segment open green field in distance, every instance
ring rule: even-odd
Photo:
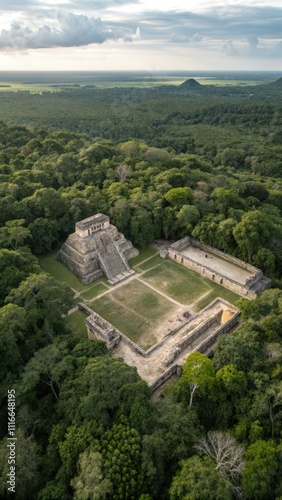
[[[10,82],[8,84],[0,81],[0,92],[21,92],[35,94],[63,92],[69,89],[77,89],[75,90],[90,88],[88,85],[62,84],[55,85],[47,84],[38,84]],[[161,79],[157,80],[154,79],[150,80],[144,80],[142,81],[109,81],[111,82],[103,81],[93,84],[93,90],[98,89],[125,88],[141,88],[148,89],[163,86],[180,86],[187,79],[177,79],[165,80]],[[240,81],[236,80],[223,80],[199,79],[198,82],[202,85],[213,85],[217,87],[238,86],[252,86],[261,85],[264,83],[259,80],[255,81],[245,80]]]
[[[40,94],[44,92],[53,92],[51,93],[58,92],[64,90],[64,87],[55,87],[49,84],[38,84],[14,82],[10,81],[12,82],[0,82],[0,92],[24,92],[34,94]]]
[[[278,78],[281,74],[240,72],[150,72],[146,71],[142,72],[132,72],[128,71],[124,72],[75,72],[0,72],[0,92],[26,92],[34,94],[41,94],[45,92],[61,92],[70,89],[83,89],[140,88],[149,88],[164,86],[178,86],[187,80],[193,78],[202,85],[227,86],[254,86],[273,81]]]

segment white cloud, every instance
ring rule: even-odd
[[[238,55],[238,51],[234,46],[233,42],[229,40],[228,42],[223,44],[222,48],[222,52],[230,56],[234,56]]]
[[[196,33],[192,36],[191,41],[193,43],[198,43],[202,41],[203,37],[198,34],[200,33]]]
[[[0,49],[11,49],[15,50],[58,47],[73,47],[94,44],[101,44],[107,40],[114,40],[125,39],[133,41],[140,38],[140,28],[134,33],[127,28],[120,28],[114,25],[110,26],[104,22],[99,18],[89,17],[85,15],[76,15],[70,13],[66,15],[60,14],[57,17],[57,26],[51,26],[47,24],[32,29],[28,26],[17,22],[13,22],[9,29],[3,29],[0,35]]]
[[[199,67],[200,62],[204,69],[216,61],[218,65],[227,64],[237,65],[239,69],[245,67],[267,68],[270,64],[279,71],[282,53],[282,9],[281,0],[190,0],[186,2],[182,0],[92,0],[0,0],[1,24],[0,49],[4,62],[1,68],[5,69],[8,53],[15,59],[16,52],[30,54],[30,59],[41,61],[40,54],[49,54],[49,66],[58,65],[54,58],[62,58],[63,50],[76,69],[78,62],[77,50],[86,55],[81,60],[85,60],[95,48],[95,58],[99,59],[98,52],[104,50],[123,50],[127,55],[114,63],[125,69],[130,65],[142,69],[146,61],[171,68]],[[103,59],[112,70],[114,55],[110,63],[103,54]]]

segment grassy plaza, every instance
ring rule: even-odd
[[[203,277],[199,274],[169,259],[162,259],[155,248],[149,248],[140,252],[139,256],[130,261],[130,265],[136,272],[135,278],[115,286],[111,286],[104,277],[97,280],[85,286],[61,263],[56,258],[57,251],[53,251],[40,259],[40,264],[43,270],[49,273],[59,281],[67,283],[74,291],[76,298],[76,302],[84,302],[93,310],[103,317],[140,346],[146,349],[155,343],[164,323],[177,314],[181,307],[186,307],[192,312],[197,312],[206,306],[219,295],[234,304],[240,296]],[[66,324],[76,333],[83,337],[87,337],[85,323],[86,316],[83,312],[75,310],[65,318]]]

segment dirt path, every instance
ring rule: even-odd
[[[210,294],[211,290],[210,288],[210,290],[206,292],[199,297],[198,296],[197,300],[190,304],[189,305],[190,308],[194,309],[198,302],[200,301]]]
[[[83,299],[83,302],[86,304],[93,301],[94,300],[98,299],[107,294],[110,293],[114,292],[116,289],[121,287],[137,278],[137,274],[131,276],[117,284],[108,288],[105,292],[103,292],[96,296],[90,299]]]
[[[64,315],[62,316],[65,317],[70,316],[70,315],[78,310],[78,306],[77,305],[71,309]]]
[[[151,285],[147,282],[143,280],[139,277],[137,277],[137,280],[144,284],[146,286],[150,288],[167,299],[168,300],[181,307],[185,307],[185,304],[179,302],[173,299],[166,294],[162,292],[157,288]]]
[[[152,259],[158,255],[158,253],[155,253],[155,254],[145,259],[135,266],[138,267],[151,259]]]

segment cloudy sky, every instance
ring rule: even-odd
[[[7,70],[174,70],[273,70],[282,71],[282,0],[93,0],[0,0],[0,70]]]

